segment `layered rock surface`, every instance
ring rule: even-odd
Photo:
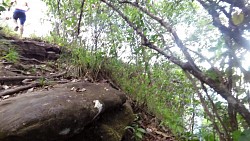
[[[79,79],[75,82],[69,79],[64,78],[65,73],[59,73],[61,71],[54,69],[53,65],[46,66],[46,60],[56,60],[61,52],[60,47],[41,42],[25,40],[18,40],[7,38],[2,35],[0,37],[0,56],[6,55],[10,47],[14,48],[24,60],[25,64],[19,63],[10,63],[3,59],[0,63],[0,141],[118,141],[122,140],[126,128],[134,119],[133,111],[128,103],[126,103],[126,96],[120,91],[113,88],[107,83],[91,83],[87,81]],[[50,75],[57,73],[61,75]],[[62,80],[64,84],[60,84]],[[30,81],[25,81],[27,79]]]

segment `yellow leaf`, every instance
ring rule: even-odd
[[[239,24],[243,23],[244,19],[244,13],[243,12],[237,13],[239,12],[235,12],[232,16],[232,21],[234,25],[241,25]]]

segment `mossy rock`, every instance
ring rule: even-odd
[[[14,49],[17,47],[8,40],[4,39],[0,39],[0,57],[3,57],[5,54],[6,56],[6,54],[9,50],[10,48]]]
[[[78,140],[85,141],[121,141],[124,135],[126,130],[125,128],[133,121],[135,117],[132,110],[131,106],[127,103],[125,104],[124,104],[122,108],[107,112],[100,117],[97,121],[85,128],[84,132],[83,132],[77,136],[70,139],[69,141],[80,141]]]

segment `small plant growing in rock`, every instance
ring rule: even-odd
[[[142,128],[137,124],[132,124],[134,125],[128,126],[125,128],[128,129],[132,130],[132,131],[134,135],[133,137],[134,137],[136,141],[141,141],[143,138],[143,136],[146,132],[146,130]]]
[[[41,78],[39,79],[39,83],[41,86],[45,86],[46,84],[46,79],[45,78]]]
[[[146,130],[139,126],[141,125],[138,123],[139,117],[137,114],[136,117],[132,125],[131,126],[127,126],[126,129],[130,129],[131,130],[133,134],[133,138],[137,141],[141,141],[143,139],[143,135],[147,133]]]
[[[10,62],[16,63],[17,61],[18,63],[19,58],[19,54],[18,53],[15,49],[11,48],[10,48],[8,52],[7,52],[5,56],[2,57],[2,59],[4,59]]]

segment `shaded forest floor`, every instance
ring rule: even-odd
[[[146,130],[146,132],[143,137],[142,141],[173,141],[177,140],[175,138],[169,129],[161,125],[160,120],[152,114],[148,113],[146,108],[143,108],[139,106],[135,106],[134,103],[136,102],[130,102],[133,106],[134,113],[138,115],[138,120],[135,121],[135,124],[142,128]]]
[[[75,82],[83,80],[94,80],[88,77],[87,78],[83,77],[79,78],[74,77],[67,73],[68,69],[59,61],[61,52],[59,47],[55,45],[51,45],[44,42],[30,39],[24,39],[20,40],[15,38],[9,37],[5,37],[1,34],[1,42],[6,45],[1,45],[0,70],[0,102],[6,99],[20,95],[27,91],[38,91],[42,89],[47,89],[47,88],[59,83]],[[137,105],[136,102],[130,99],[130,103],[137,117],[133,123],[131,124],[131,128],[128,128],[128,138],[132,140],[140,139],[142,137],[142,141],[175,141],[174,137],[169,129],[165,127],[160,125],[160,121],[153,115],[147,112],[147,109]],[[20,56],[15,61],[15,54],[10,54],[9,49],[11,48],[10,44],[3,42],[7,40],[11,40],[18,48],[18,52],[22,52],[17,56]],[[27,48],[37,48],[34,50],[30,50]],[[99,83],[106,80],[100,80],[100,78],[98,83]],[[109,76],[104,76],[103,79]]]

